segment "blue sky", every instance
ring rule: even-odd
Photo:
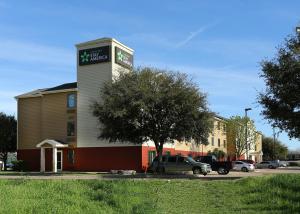
[[[255,122],[258,129],[268,136],[272,135],[271,126],[260,115],[261,109],[256,100],[257,93],[264,88],[264,82],[259,77],[260,67],[259,62],[263,59],[270,59],[274,56],[277,46],[281,44],[286,36],[294,32],[295,26],[300,24],[300,17],[299,13],[300,1],[279,1],[274,0],[256,1],[173,1],[88,1],[29,1],[0,0],[0,111],[16,115],[16,102],[13,97],[17,95],[34,89],[49,87],[68,82],[76,81],[76,61],[74,44],[102,37],[113,37],[135,50],[135,65],[150,66],[175,70],[188,73],[204,92],[208,92],[208,98],[211,109],[224,117],[229,117],[233,115],[244,115],[244,107],[252,107],[249,115]],[[290,140],[285,133],[280,133],[279,139],[291,149],[300,148],[300,141],[295,139]]]

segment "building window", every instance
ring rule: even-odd
[[[226,140],[223,141],[224,147],[225,149],[226,147]]]
[[[220,130],[221,124],[220,126],[220,122],[217,122],[217,129]]]
[[[75,108],[76,106],[76,95],[74,94],[68,94],[67,97],[67,107],[70,108]]]
[[[220,139],[218,139],[218,147],[220,147]]]
[[[148,154],[148,165],[150,166],[156,156],[156,151],[149,151]]]
[[[226,132],[226,124],[223,124],[223,131]]]
[[[74,150],[68,150],[68,156],[67,154],[68,160],[68,161],[70,164],[74,164]]]
[[[214,136],[213,138],[212,136],[211,141],[212,146],[214,146]]]
[[[73,121],[68,121],[67,126],[67,136],[71,136],[69,137],[75,136],[75,122]]]
[[[255,145],[255,151],[257,151],[257,145]]]

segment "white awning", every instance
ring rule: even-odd
[[[37,148],[42,148],[40,147],[47,148],[61,148],[68,147],[68,145],[62,143],[55,140],[47,139],[43,141],[36,145]]]

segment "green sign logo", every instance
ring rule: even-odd
[[[90,56],[85,50],[84,53],[80,56],[81,60],[82,63],[90,61],[89,60],[89,56]]]
[[[117,56],[118,60],[123,61],[124,56],[121,51],[118,51]]]
[[[132,69],[133,65],[133,55],[117,47],[115,47],[115,62],[127,68]]]
[[[80,66],[94,64],[105,62],[109,62],[110,60],[110,46],[102,46],[100,47],[92,48],[88,49],[80,50],[79,49],[78,60]]]

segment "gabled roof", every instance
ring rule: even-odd
[[[77,82],[73,82],[71,83],[67,83],[57,86],[44,90],[45,91],[55,91],[60,90],[73,89],[77,88]]]
[[[36,145],[37,148],[45,147],[46,148],[59,148],[68,147],[68,145],[64,143],[63,143],[60,141],[48,139],[45,140]]]
[[[53,87],[49,88],[39,89],[29,92],[19,95],[15,97],[16,99],[21,98],[36,97],[43,96],[43,94],[53,93],[64,92],[66,90],[71,90],[69,91],[76,90],[77,88],[77,82],[73,82],[71,83],[67,83]]]

